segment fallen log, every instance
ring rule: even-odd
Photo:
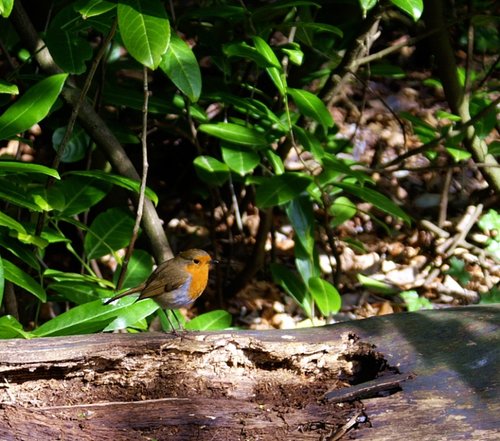
[[[104,334],[30,340],[8,340],[0,342],[0,440],[141,440],[246,439],[279,440],[359,439],[374,440],[418,440],[497,439],[498,433],[500,351],[498,330],[500,311],[499,306],[477,306],[385,316],[316,328],[288,331],[249,331],[190,333],[178,336],[158,333],[130,334]]]

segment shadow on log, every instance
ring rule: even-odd
[[[369,440],[450,440],[467,439],[496,440],[498,433],[500,352],[498,331],[500,306],[477,306],[436,311],[400,314],[338,324],[326,327],[288,331],[247,331],[187,334],[180,336],[160,334],[105,334],[32,340],[9,340],[0,342],[0,440],[8,440],[179,440],[209,439],[312,440],[364,439]]]

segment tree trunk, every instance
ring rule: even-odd
[[[500,306],[480,306],[385,316],[324,327],[290,331],[245,331],[184,334],[180,336],[164,334],[105,334],[32,340],[9,340],[0,342],[0,440],[7,440],[160,440],[226,439],[295,440],[343,439],[389,440],[497,439],[499,402],[499,360],[498,329]]]

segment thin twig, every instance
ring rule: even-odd
[[[443,184],[443,188],[441,193],[440,204],[439,212],[438,225],[441,229],[443,227],[446,220],[447,215],[448,201],[449,191],[451,182],[452,172],[452,168],[448,168],[446,171],[445,179]]]
[[[142,112],[143,114],[141,142],[142,150],[142,172],[140,189],[135,222],[130,242],[125,255],[117,284],[117,290],[121,289],[126,273],[129,261],[133,252],[135,243],[137,238],[143,213],[144,208],[145,194],[148,170],[149,166],[148,161],[147,140],[148,128],[148,103],[149,99],[148,78],[148,69],[145,65],[143,68],[143,89],[144,95]]]

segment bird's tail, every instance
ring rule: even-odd
[[[145,288],[145,284],[142,284],[138,286],[127,290],[107,300],[104,304],[107,305],[116,300],[121,298],[141,291]]]

